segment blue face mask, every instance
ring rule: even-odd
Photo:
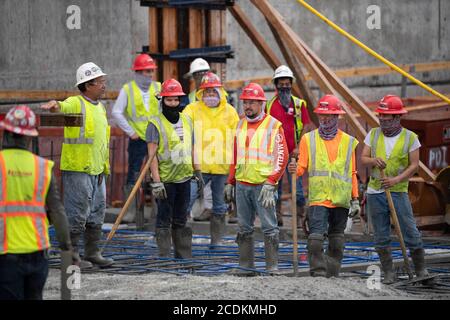
[[[135,76],[135,80],[138,87],[145,91],[148,90],[148,89],[152,82],[152,78],[147,76],[145,76],[139,73],[136,73]]]
[[[202,99],[206,106],[213,108],[218,106],[220,102],[220,98],[216,96],[214,97],[203,97],[203,99]]]
[[[338,116],[336,115],[322,121],[320,121],[318,130],[320,135],[322,139],[327,140],[331,140],[336,136],[338,129]]]

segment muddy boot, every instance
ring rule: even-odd
[[[304,206],[297,206],[297,229],[303,228],[303,225],[305,217],[305,210]]]
[[[323,249],[324,236],[319,234],[310,234],[308,238],[307,246],[308,252],[308,257],[310,268],[310,275],[313,277],[326,277],[326,264],[324,256]]]
[[[425,252],[423,248],[417,248],[419,249],[410,250],[410,254],[414,265],[416,276],[419,278],[423,277],[427,277],[430,275],[425,267]],[[426,285],[430,285],[434,284],[434,279],[429,279],[422,282]]]
[[[84,260],[82,260],[79,254],[79,241],[81,237],[82,233],[70,233],[71,242],[73,247],[72,256],[73,264],[77,265],[81,270],[92,268],[93,266],[91,262]]]
[[[327,268],[327,277],[338,277],[340,272],[341,264],[343,257],[345,243],[344,234],[330,234],[328,238],[329,238],[329,242],[327,252],[326,262]]]
[[[131,223],[135,221],[136,216],[137,204],[136,206],[137,201],[136,194],[135,196],[129,205],[127,212],[123,218],[122,221],[126,223]],[[123,188],[125,198],[124,201],[126,202],[134,186],[135,185],[125,185]]]
[[[102,233],[101,226],[89,227],[89,225],[86,229],[84,237],[85,239],[85,259],[90,262],[101,267],[106,267],[110,266],[115,262],[109,258],[104,258],[101,254],[100,248],[99,247],[100,241],[102,237]]]
[[[156,228],[155,233],[155,240],[158,248],[159,254],[158,252],[159,257],[163,257],[166,258],[170,257],[171,241],[171,234],[169,229],[163,228]]]
[[[273,235],[264,235],[264,243],[265,255],[266,267],[266,271],[271,272],[279,271],[278,270],[278,254],[279,240],[279,236],[280,235],[277,234]]]
[[[202,213],[198,217],[194,217],[193,220],[198,222],[203,221],[210,221],[212,214],[212,213],[211,209],[204,209]]]
[[[188,259],[192,258],[192,229],[186,226],[185,227],[174,229],[172,229],[172,239],[174,247],[174,255],[176,259]]]
[[[225,220],[225,215],[219,215],[213,214],[210,221],[210,229],[211,241],[210,245],[213,246],[219,245],[225,233],[225,227],[226,229]]]
[[[281,209],[282,205],[281,200],[276,202],[276,209],[277,223],[279,227],[283,226],[283,219]]]
[[[379,256],[382,269],[384,273],[384,278],[382,282],[384,284],[391,284],[395,283],[396,279],[394,270],[393,269],[393,262],[391,253],[391,249],[388,247],[384,248],[376,248],[376,250]]]
[[[255,268],[254,261],[254,238],[253,233],[244,233],[238,232],[236,240],[239,248],[239,266],[243,268],[253,269]],[[237,269],[233,271],[233,275],[242,276],[252,276],[256,274],[252,271],[248,270]]]

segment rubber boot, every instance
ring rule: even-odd
[[[110,266],[115,262],[109,258],[104,258],[101,254],[99,247],[99,244],[102,237],[102,233],[101,226],[89,227],[88,225],[85,232],[85,259],[96,265],[100,267],[106,267]]]
[[[345,241],[344,234],[338,233],[340,234],[330,234],[328,238],[329,242],[327,250],[326,265],[327,263],[327,277],[338,277],[341,267],[341,262],[343,258],[344,249],[345,245]]]
[[[279,271],[278,270],[278,256],[279,240],[279,236],[280,235],[277,234],[273,235],[264,235],[264,245],[265,253],[266,271],[271,272]]]
[[[239,248],[239,266],[243,268],[253,269],[255,268],[254,259],[254,238],[253,233],[244,233],[238,232],[236,240]],[[233,275],[242,276],[252,276],[256,274],[252,271],[248,270],[237,269],[233,271]]]
[[[281,200],[279,200],[278,202],[277,200],[276,207],[277,225],[280,227],[283,226],[283,219],[281,210],[282,204]]]
[[[297,229],[303,228],[303,224],[305,217],[305,210],[304,206],[297,206]]]
[[[155,240],[158,247],[159,254],[158,252],[159,257],[163,257],[166,258],[170,257],[171,241],[171,233],[169,229],[163,228],[156,228],[155,233]]]
[[[186,226],[185,227],[174,229],[172,229],[172,239],[174,247],[174,255],[176,259],[188,259],[192,258],[192,229]]]
[[[307,246],[308,252],[308,257],[310,268],[310,275],[313,277],[326,277],[326,264],[324,256],[323,249],[324,236],[319,234],[310,234],[308,238]]]
[[[127,212],[123,218],[122,221],[126,223],[130,223],[135,222],[137,206],[136,205],[136,199],[136,194],[133,199],[129,205]],[[124,189],[125,202],[124,203],[126,202],[134,186],[135,185],[125,185],[123,189]]]
[[[226,224],[225,223],[225,214],[221,215],[213,214],[211,217],[210,224],[211,246],[215,246],[220,244],[221,240],[225,233]]]
[[[91,262],[84,260],[82,260],[79,254],[79,241],[81,237],[82,233],[70,233],[71,242],[73,247],[73,251],[72,252],[73,254],[72,259],[74,264],[78,266],[81,270],[92,268],[93,266]]]
[[[384,278],[382,282],[384,284],[391,284],[395,283],[396,279],[395,274],[393,267],[393,262],[391,253],[391,249],[387,247],[388,248],[376,248],[376,250],[379,256],[382,269],[384,273]]]
[[[421,277],[427,277],[430,275],[425,267],[425,252],[423,248],[417,248],[419,249],[410,250],[410,254],[414,265],[416,276],[420,278]],[[429,285],[434,283],[434,279],[429,279],[423,283]]]

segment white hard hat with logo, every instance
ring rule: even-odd
[[[185,73],[185,77],[191,77],[194,73],[199,72],[206,71],[210,71],[210,66],[207,61],[201,58],[197,58],[191,63],[190,67],[190,71],[186,74]]]
[[[295,80],[295,78],[292,71],[289,67],[285,65],[282,65],[276,69],[272,80],[274,82],[276,79],[281,78],[291,78],[294,82]]]
[[[76,73],[77,81],[76,86],[102,76],[106,76],[106,74],[102,72],[101,68],[99,67],[95,64],[91,62],[89,62],[80,66],[77,70],[77,75]]]

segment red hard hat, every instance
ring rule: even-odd
[[[23,105],[11,108],[6,115],[4,120],[0,122],[0,127],[8,131],[18,134],[28,136],[37,136],[38,132],[36,129],[36,117],[33,111],[27,106]]]
[[[212,72],[207,72],[203,77],[199,89],[214,88],[222,87],[222,84],[220,79],[217,75]]]
[[[160,94],[161,97],[169,97],[182,96],[186,95],[183,91],[181,84],[176,80],[174,79],[170,79],[165,81],[162,85],[161,91]]]
[[[242,93],[240,97],[240,100],[254,100],[267,101],[264,91],[260,85],[255,83],[250,83],[244,88]]]
[[[314,109],[314,113],[321,114],[345,114],[345,112],[342,108],[342,104],[341,102],[336,96],[328,94],[321,98],[318,103],[317,107]]]
[[[153,70],[157,68],[157,67],[153,59],[147,54],[144,53],[139,55],[135,58],[133,65],[132,70],[136,71],[145,70]]]
[[[407,111],[404,107],[403,101],[402,101],[400,97],[393,95],[388,95],[382,98],[380,102],[378,108],[374,111],[380,114],[403,114],[407,113]]]

